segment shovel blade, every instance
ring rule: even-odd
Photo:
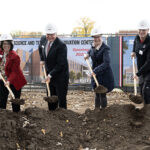
[[[145,101],[144,100],[142,97],[143,96],[138,95],[130,94],[129,97],[129,99],[133,102],[137,104],[140,104]]]
[[[56,103],[58,100],[58,96],[47,96],[49,97],[44,97],[44,100],[47,102],[52,103]]]
[[[11,99],[10,101],[14,104],[20,105],[24,105],[25,104],[25,100],[24,99],[20,99],[16,98],[17,99]]]
[[[94,89],[94,92],[97,93],[107,93],[108,89],[101,85],[100,85]]]

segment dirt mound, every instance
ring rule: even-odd
[[[36,108],[28,108],[24,111],[17,114],[12,112],[8,110],[0,110],[0,150],[14,150],[19,149],[24,150],[84,150],[82,149],[89,150],[139,150],[143,149],[147,150],[150,149],[150,116],[150,111],[145,111],[150,109],[149,106],[141,111],[135,110],[133,106],[128,104],[124,105],[119,105],[115,104],[105,109],[99,110],[93,110],[87,109],[84,114],[79,114],[70,110],[59,109],[51,112],[44,109]]]

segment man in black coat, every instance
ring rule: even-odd
[[[137,64],[138,72],[137,72],[135,77],[133,78],[137,79],[139,76],[139,81],[140,93],[141,95],[144,99],[144,103],[146,104],[150,104],[150,37],[148,33],[149,31],[149,26],[147,22],[143,20],[139,24],[139,34],[136,36],[134,41],[133,52],[131,53],[131,57],[136,57],[137,59]]]
[[[67,109],[67,102],[66,98],[67,94],[69,77],[68,65],[67,54],[67,48],[65,44],[57,37],[57,30],[54,24],[48,24],[46,27],[46,36],[42,36],[40,41],[39,48],[39,52],[41,61],[40,64],[43,65],[45,64],[47,75],[46,82],[49,82],[50,89],[51,95],[57,95],[58,97],[58,103],[54,105],[48,103],[49,110],[54,110],[59,106],[61,108]]]

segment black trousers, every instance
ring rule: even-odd
[[[95,96],[95,108],[101,108],[99,107],[104,108],[107,106],[107,98],[105,92],[104,94],[100,94],[96,93]]]
[[[5,86],[2,80],[0,80],[0,108],[5,109],[6,109],[8,96],[9,92]],[[10,83],[10,87],[15,97],[16,98],[20,98],[21,92],[21,88],[20,90],[16,90],[14,86],[11,84]],[[12,108],[13,112],[19,112],[20,110],[20,105],[17,105],[12,103]]]
[[[143,83],[139,85],[140,89],[140,93],[141,95],[144,99],[144,103],[146,104],[150,104],[150,81],[144,81]]]
[[[67,99],[66,99],[68,88],[68,81],[63,81],[65,82],[61,82],[58,84],[51,84],[50,82],[50,85],[49,83],[51,96],[54,95],[58,96],[58,102],[54,103],[48,103],[48,106],[49,110],[54,110],[59,106],[61,108],[67,109]]]

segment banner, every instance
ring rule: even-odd
[[[67,37],[65,38],[61,38],[62,42],[63,40],[64,42],[67,46],[68,50],[68,58],[69,60],[73,60],[75,62],[79,64],[87,66],[86,65],[86,63],[83,57],[84,53],[88,53],[87,52],[90,48],[93,41],[94,40],[90,37]],[[32,48],[33,52],[38,49],[38,46],[40,42],[40,38],[15,38],[14,41],[14,50],[20,49],[24,51],[28,51],[29,52]],[[107,39],[103,38],[103,42],[104,41]],[[25,55],[22,56],[25,57]],[[24,58],[23,59],[24,61]]]
[[[133,84],[133,69],[132,64],[131,53],[133,49],[133,45],[135,36],[125,36],[127,37],[123,37],[123,85],[126,86],[132,86]]]
[[[38,47],[40,39],[38,38],[15,38],[14,41],[14,50],[20,49],[24,51],[28,51],[32,49],[36,50],[37,48],[38,50]]]

